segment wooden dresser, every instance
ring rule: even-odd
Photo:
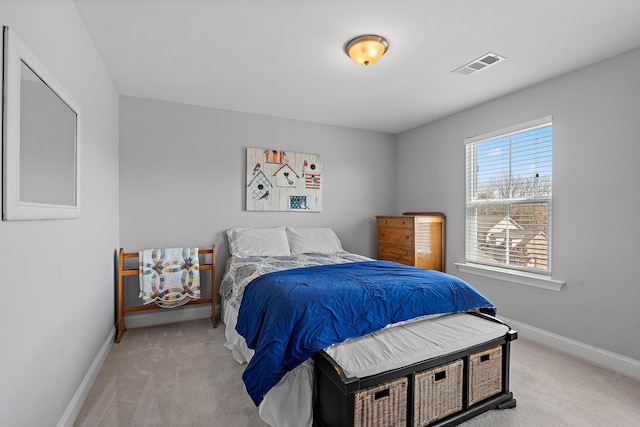
[[[377,259],[386,260],[433,270],[445,272],[445,214],[434,212],[408,212],[400,216],[376,216],[377,240]]]

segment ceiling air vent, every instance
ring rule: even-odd
[[[465,75],[469,75],[481,70],[485,69],[497,63],[505,60],[505,58],[496,54],[492,53],[487,53],[479,58],[467,64],[452,71],[454,73]]]

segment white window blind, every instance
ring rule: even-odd
[[[552,176],[552,127],[551,116],[499,131],[466,139],[466,262],[543,274],[551,274]]]

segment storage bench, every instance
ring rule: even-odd
[[[399,328],[387,328],[374,334],[373,339],[378,341],[380,348],[370,336],[351,340],[317,353],[314,357],[314,427],[357,426],[454,426],[490,409],[514,407],[516,403],[509,389],[509,372],[510,342],[517,338],[517,333],[498,319],[478,313],[458,313],[409,323]]]

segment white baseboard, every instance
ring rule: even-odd
[[[640,361],[574,340],[510,319],[499,316],[504,322],[517,331],[520,336],[545,345],[602,366],[631,377],[640,379]]]
[[[57,427],[72,427],[94,383],[97,376],[105,362],[114,343],[116,331],[115,325],[111,330],[97,355],[89,368],[71,401],[57,424]]]
[[[211,318],[211,306],[208,304],[197,305],[172,309],[168,309],[156,310],[132,313],[125,315],[125,325],[126,329],[138,328],[170,323],[207,318]],[[216,304],[216,312],[219,313],[219,306]]]

